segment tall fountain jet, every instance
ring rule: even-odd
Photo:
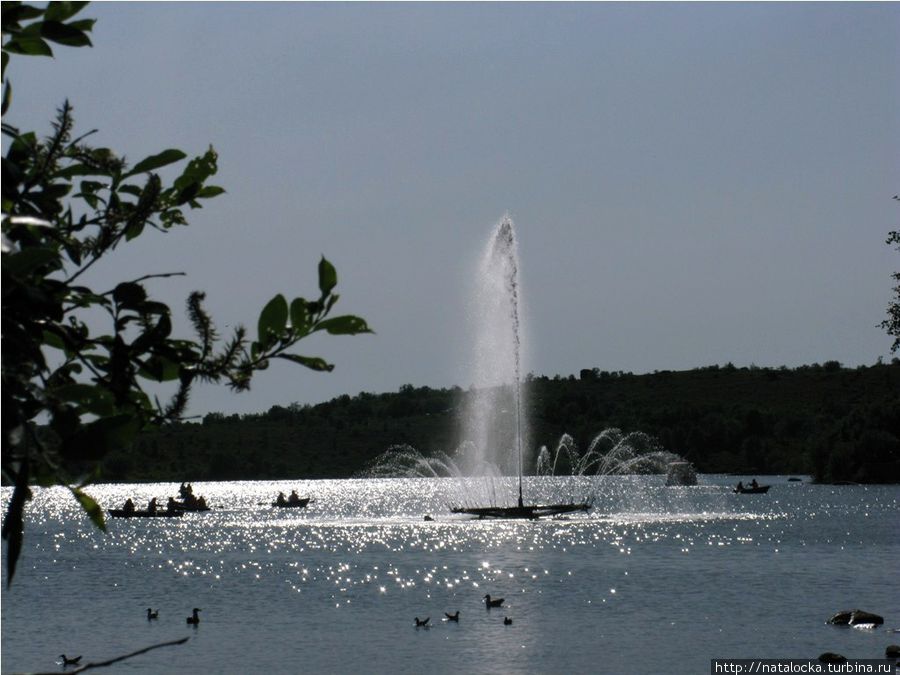
[[[475,390],[470,400],[464,436],[475,458],[470,471],[475,475],[494,469],[506,474],[515,473],[522,478],[522,451],[526,429],[522,415],[523,407],[521,379],[522,359],[522,331],[519,285],[519,265],[515,228],[510,217],[506,214],[495,227],[480,262],[475,281],[473,321],[475,328],[474,358],[472,377]]]
[[[518,250],[513,220],[506,214],[495,227],[478,270],[474,319],[476,326],[473,382],[475,388],[470,396],[464,442],[474,455],[474,461],[468,472],[475,475],[490,475],[492,471],[508,475],[515,473],[518,479],[518,498],[516,506],[493,505],[457,507],[453,511],[482,517],[529,518],[588,509],[589,504],[539,505],[525,505],[523,495],[524,449],[527,445],[521,372],[522,368],[522,333]]]

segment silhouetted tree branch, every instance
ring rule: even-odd
[[[73,675],[84,672],[91,669],[107,667],[133,657],[164,647],[179,645],[183,644],[189,640],[189,636],[181,639],[157,644],[136,651],[128,654],[100,662],[90,662],[75,669],[66,671],[69,675]],[[56,672],[35,673],[31,675],[58,675],[58,671]]]

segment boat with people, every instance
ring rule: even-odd
[[[740,489],[736,488],[732,491],[735,493],[744,494],[764,494],[768,492],[771,486],[769,485],[762,485],[755,487],[741,487]]]
[[[191,484],[180,483],[179,492],[180,500],[170,497],[167,503],[167,509],[174,511],[176,510],[186,512],[206,512],[211,510],[207,504],[204,496],[196,497],[193,493],[193,488]]]
[[[176,511],[160,510],[156,511],[142,510],[110,509],[106,512],[113,518],[163,518],[180,517],[184,515],[184,511]]]
[[[307,506],[310,502],[310,498],[302,498],[295,502],[291,502],[287,501],[283,503],[279,503],[278,501],[272,502],[272,507],[283,508],[303,508]]]
[[[206,512],[212,510],[206,503],[202,496],[198,499],[193,501],[181,501],[170,499],[170,501],[167,505],[167,509],[184,513],[185,512]]]
[[[753,479],[750,484],[746,486],[740,481],[732,492],[740,494],[763,494],[767,493],[771,486],[769,485],[759,485],[755,479]]]
[[[282,491],[281,493],[280,491],[276,499],[271,505],[278,508],[304,508],[310,503],[311,499],[308,497],[301,498],[294,489],[287,498]]]
[[[167,517],[177,517],[183,515],[183,512],[170,507],[165,510],[159,510],[157,502],[157,498],[155,497],[149,501],[146,509],[140,510],[137,509],[132,498],[127,498],[121,509],[109,509],[108,512],[111,517],[116,518],[129,518],[133,517],[142,518]]]

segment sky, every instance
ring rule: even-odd
[[[189,335],[183,307],[190,290],[203,289],[219,328],[244,323],[254,334],[259,311],[273,295],[316,297],[318,258],[326,256],[338,270],[338,312],[366,318],[375,335],[317,337],[299,344],[296,351],[336,363],[333,373],[316,373],[285,362],[258,375],[248,394],[206,385],[194,392],[190,414],[263,412],[274,405],[320,402],[343,394],[395,391],[403,384],[466,388],[472,384],[471,289],[474,266],[495,224],[508,212],[517,225],[528,372],[567,375],[586,367],[640,373],[721,364],[791,367],[834,359],[852,367],[890,358],[891,340],[881,328],[900,260],[884,239],[900,217],[900,69],[900,5],[893,3],[106,3],[91,4],[80,16],[97,19],[91,49],[55,48],[56,58],[14,57],[7,71],[15,99],[5,121],[46,133],[55,108],[68,97],[81,130],[97,129],[93,141],[137,161],[168,147],[199,155],[212,144],[220,155],[216,183],[228,192],[188,215],[191,227],[146,235],[120,248],[85,280],[100,287],[148,273],[184,271],[187,277],[151,281],[150,292],[173,307],[178,332]]]

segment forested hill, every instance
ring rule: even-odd
[[[890,363],[847,370],[835,362],[789,369],[710,367],[678,372],[664,371],[641,375],[592,369],[567,377],[528,376],[526,383],[533,446],[554,447],[563,433],[569,433],[583,450],[603,428],[648,432],[666,448],[691,460],[701,472],[809,473],[824,481],[900,482],[900,361]],[[111,454],[103,464],[101,481],[336,478],[353,476],[392,445],[409,444],[424,454],[451,452],[456,447],[467,394],[459,388],[435,389],[405,385],[397,393],[346,395],[318,405],[275,406],[265,413],[240,415],[208,414],[199,423],[184,423],[143,435],[131,450]]]

